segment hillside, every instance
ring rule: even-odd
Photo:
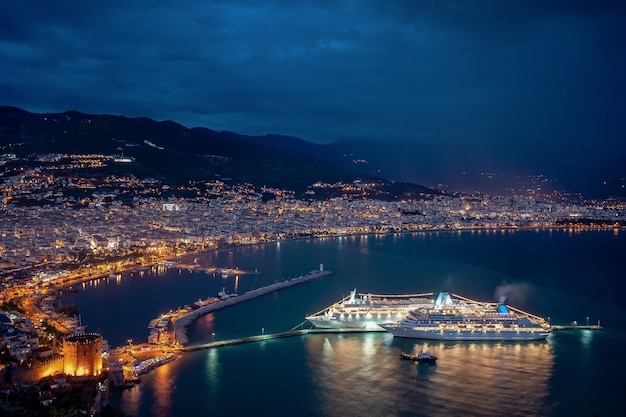
[[[311,144],[296,138],[273,135],[258,137],[241,135],[229,132],[217,132],[204,128],[189,129],[172,121],[156,121],[146,118],[132,118],[110,115],[91,115],[73,111],[49,114],[35,114],[13,107],[0,107],[0,144],[6,152],[13,152],[20,158],[40,154],[97,154],[120,155],[134,159],[134,163],[107,168],[113,173],[128,173],[140,178],[151,177],[172,185],[183,184],[193,181],[219,179],[236,183],[249,183],[259,187],[264,186],[292,190],[301,196],[313,183],[350,183],[357,179],[373,180],[380,184],[380,198],[401,198],[405,191],[412,195],[437,192],[414,184],[406,184],[400,188],[385,180],[358,171],[350,159],[329,154],[337,151],[332,146]]]

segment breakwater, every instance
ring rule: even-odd
[[[197,345],[186,346],[182,349],[185,351],[191,351],[215,348],[246,343],[256,342],[273,339],[291,337],[307,334],[311,331],[308,328],[303,330],[298,330],[266,335],[259,335],[220,341],[215,341]]]
[[[217,348],[222,347],[274,339],[284,338],[309,334],[319,334],[324,333],[328,334],[337,333],[361,333],[384,332],[384,330],[354,328],[322,329],[311,328],[307,329],[295,329],[285,332],[271,334],[259,335],[227,340],[216,341],[195,345],[186,346],[181,349],[184,351],[192,351]]]
[[[288,287],[330,275],[333,272],[324,270],[321,266],[320,270],[314,270],[304,275],[258,288],[237,296],[231,296],[203,306],[193,310],[182,313],[172,320],[173,327],[174,343],[181,345],[185,345],[188,343],[187,328],[197,319],[202,316],[223,308],[237,304]]]

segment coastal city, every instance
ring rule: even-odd
[[[183,416],[362,417],[366,416],[573,417],[626,416],[626,402],[618,389],[626,369],[626,264],[626,1],[266,1],[51,2],[0,1],[0,417],[178,417]]]
[[[50,388],[42,398],[42,403],[60,397],[59,388],[96,377],[97,385],[88,408],[101,404],[109,386],[126,386],[135,382],[141,374],[173,359],[182,352],[186,342],[185,329],[200,314],[247,299],[224,293],[157,317],[149,324],[150,334],[145,342],[131,341],[126,346],[110,347],[101,334],[85,333],[77,312],[55,305],[59,291],[98,277],[118,277],[125,271],[141,271],[157,265],[175,267],[182,255],[236,245],[259,244],[291,239],[377,233],[475,229],[499,230],[505,228],[520,229],[567,228],[573,230],[593,228],[622,228],[626,219],[626,204],[614,201],[557,202],[527,196],[509,196],[426,193],[414,199],[374,199],[366,197],[377,184],[356,180],[351,183],[314,183],[307,194],[313,197],[319,189],[339,189],[345,194],[327,199],[298,199],[292,191],[242,184],[231,185],[225,179],[203,182],[201,191],[197,184],[178,188],[194,197],[166,196],[171,187],[156,180],[140,180],[130,177],[107,178],[106,187],[92,178],[58,175],[38,169],[5,171],[1,197],[0,236],[1,319],[4,381],[1,388],[7,394],[46,379]],[[97,166],[113,161],[114,157],[83,155],[70,158],[79,166]],[[41,155],[40,161],[62,160],[60,156]],[[12,155],[3,155],[3,161],[12,161]],[[81,190],[80,196],[67,190]]]

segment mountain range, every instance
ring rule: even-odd
[[[188,128],[172,121],[161,121],[112,115],[94,115],[71,111],[41,114],[33,113],[11,106],[2,106],[0,110],[0,145],[3,153],[11,152],[21,157],[34,154],[65,153],[91,153],[118,154],[133,158],[135,162],[123,168],[140,177],[151,177],[174,184],[197,180],[229,179],[235,182],[289,189],[301,194],[315,182],[352,182],[357,179],[378,182],[390,199],[421,193],[439,193],[441,188],[449,191],[503,193],[520,186],[520,178],[550,178],[549,186],[571,193],[581,193],[592,198],[625,197],[626,158],[619,152],[596,152],[597,157],[590,159],[588,150],[553,147],[543,144],[515,147],[505,144],[450,144],[398,143],[354,140],[323,144],[312,143],[296,137],[273,134],[253,136],[224,131],[219,132],[203,127]]]

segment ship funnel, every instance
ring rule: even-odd
[[[435,301],[435,306],[440,307],[446,305],[451,305],[452,301],[449,293],[445,293],[441,292],[442,293],[439,293]]]

